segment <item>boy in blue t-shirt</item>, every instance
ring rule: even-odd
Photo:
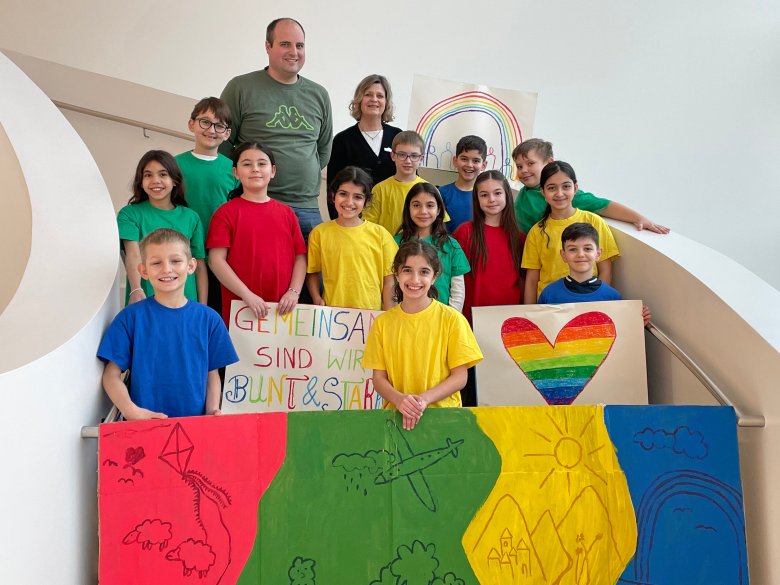
[[[603,253],[599,245],[599,234],[592,224],[577,222],[565,228],[561,236],[562,247],[560,252],[563,260],[569,268],[569,275],[553,282],[543,289],[538,300],[538,304],[555,304],[587,302],[621,300],[621,295],[617,290],[606,284],[593,275],[594,265]],[[642,315],[645,326],[649,323],[651,316],[648,306],[643,306]]]
[[[232,161],[218,152],[218,147],[230,136],[232,117],[228,106],[220,98],[208,97],[200,100],[193,108],[187,127],[194,134],[195,144],[194,149],[179,154],[175,157],[184,177],[187,204],[200,216],[205,241],[211,218],[218,207],[226,202],[228,193],[239,185],[233,174]],[[208,272],[208,303],[217,313],[221,313],[221,290],[219,281],[209,267]]]
[[[486,167],[487,146],[484,140],[478,136],[468,135],[461,138],[456,145],[456,152],[453,158],[453,165],[458,174],[456,182],[438,187],[450,220],[444,224],[449,233],[453,233],[461,223],[472,220],[472,192],[476,178]]]
[[[189,240],[178,231],[162,228],[151,232],[140,242],[141,262],[138,268],[143,279],[149,280],[155,295],[126,307],[115,318],[107,330],[96,354],[105,364],[103,383],[105,391],[126,419],[133,420],[214,414],[220,414],[221,386],[218,369],[239,361],[221,317],[212,309],[202,304],[188,300],[184,295],[184,286],[188,275],[194,272],[196,263],[191,255]],[[121,379],[122,372],[131,369],[130,389]]]

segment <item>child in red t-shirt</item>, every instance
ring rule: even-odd
[[[256,142],[248,142],[238,146],[233,153],[233,173],[242,184],[228,195],[228,202],[219,207],[212,217],[206,243],[209,253],[209,264],[222,285],[223,317],[228,324],[232,299],[241,299],[252,309],[257,317],[265,317],[268,312],[267,302],[279,302],[278,313],[287,314],[297,303],[306,273],[306,248],[297,218],[289,207],[268,197],[268,185],[276,172],[272,150]]]
[[[471,323],[473,306],[509,305],[522,304],[523,283],[520,266],[525,238],[518,228],[511,202],[512,193],[506,178],[499,171],[489,170],[481,173],[476,179],[472,195],[473,207],[473,220],[460,225],[453,235],[465,252],[472,270],[465,274],[466,293],[463,313]]]

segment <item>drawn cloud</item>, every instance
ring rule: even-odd
[[[652,429],[648,427],[634,434],[633,439],[634,443],[639,443],[642,448],[647,451],[667,449],[671,450],[676,454],[692,459],[704,459],[708,453],[708,446],[700,432],[692,430],[686,426],[681,426],[671,431],[660,429]]]

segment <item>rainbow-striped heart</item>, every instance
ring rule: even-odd
[[[560,331],[552,345],[536,324],[526,318],[514,317],[504,320],[501,330],[502,341],[510,356],[549,405],[570,405],[592,379],[610,352],[616,336],[615,326],[610,317],[600,312],[586,312],[570,320]]]

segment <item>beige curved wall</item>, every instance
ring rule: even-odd
[[[3,276],[0,280],[0,315],[16,291],[27,264],[31,245],[31,212],[27,188],[16,157],[4,129],[0,125],[0,193],[2,193],[2,210],[0,210],[0,270]]]

